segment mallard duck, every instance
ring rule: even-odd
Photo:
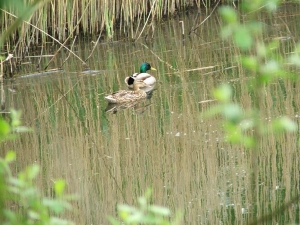
[[[151,67],[151,65],[149,63],[145,62],[141,64],[140,69],[140,73],[134,73],[134,74],[130,76],[125,78],[125,82],[129,88],[133,88],[133,80],[140,80],[144,82],[147,86],[144,87],[154,86],[155,82],[156,84],[156,78],[146,72],[149,70],[157,70],[153,67]],[[132,79],[129,78],[134,78]]]
[[[138,100],[143,99],[147,97],[147,95],[145,91],[140,89],[141,87],[145,87],[147,86],[143,81],[137,80],[132,79],[134,78],[129,78],[130,82],[134,83],[133,84],[133,90],[121,90],[119,91],[106,96],[105,99],[110,103],[124,103],[133,102]]]

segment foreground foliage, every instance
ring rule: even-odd
[[[169,209],[165,207],[154,205],[149,203],[149,199],[151,196],[151,191],[149,188],[143,197],[138,198],[138,207],[131,206],[124,204],[118,205],[118,209],[119,217],[122,222],[120,222],[116,219],[112,217],[108,218],[112,225],[119,225],[124,223],[127,224],[146,224],[169,225],[173,225],[180,224],[181,216],[179,212],[175,215],[172,215]],[[174,218],[171,222],[170,219],[171,215]]]
[[[75,196],[69,196],[64,194],[65,184],[64,180],[57,180],[54,184],[54,197],[43,197],[39,190],[34,183],[35,178],[39,175],[39,166],[34,164],[17,173],[17,175],[13,175],[13,172],[10,168],[16,158],[16,153],[12,151],[6,153],[5,158],[0,158],[0,224],[5,225],[9,225],[46,224],[52,225],[73,224],[71,221],[65,220],[58,217],[61,214],[67,209],[71,209],[71,204],[66,200],[72,200]],[[10,123],[1,118],[0,119],[0,141],[3,142],[15,138],[17,133],[27,131],[29,130],[21,125],[20,119],[21,113],[13,110],[10,111],[11,119]]]
[[[298,128],[297,124],[288,117],[284,115],[269,122],[262,119],[266,110],[264,104],[267,88],[271,83],[278,82],[283,79],[295,82],[299,80],[298,75],[292,69],[299,69],[300,64],[299,45],[295,45],[294,53],[289,56],[283,56],[276,53],[280,45],[280,40],[263,41],[262,35],[264,27],[263,23],[259,22],[255,19],[258,14],[265,13],[271,16],[276,10],[280,3],[275,0],[266,0],[254,1],[249,0],[241,2],[238,10],[227,6],[221,7],[219,11],[223,19],[224,23],[222,27],[222,35],[225,40],[233,42],[237,49],[238,54],[236,56],[237,61],[252,79],[248,83],[249,96],[252,96],[252,107],[247,109],[243,108],[241,103],[233,101],[233,90],[228,84],[224,84],[213,91],[213,95],[220,102],[206,114],[213,115],[223,115],[223,126],[226,133],[226,140],[231,143],[241,145],[249,149],[252,171],[249,171],[249,188],[253,194],[252,204],[255,206],[260,204],[260,200],[256,197],[259,190],[258,166],[259,152],[265,149],[260,149],[262,141],[273,135],[278,135],[290,132],[297,132]],[[299,195],[289,198],[287,204],[283,203],[279,206],[280,210],[272,209],[271,213],[257,218],[257,214],[253,213],[249,218],[249,224],[264,224],[275,218],[294,204],[299,201]]]

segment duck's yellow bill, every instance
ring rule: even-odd
[[[151,68],[150,70],[155,70],[156,72],[156,68],[152,67]]]

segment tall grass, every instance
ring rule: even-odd
[[[192,7],[196,8],[205,7],[216,4],[220,0],[210,0],[208,5],[207,1],[199,0],[125,0],[121,1],[101,0],[53,0],[47,2],[29,18],[28,22],[33,25],[46,32],[50,35],[62,41],[71,35],[98,35],[105,31],[109,38],[113,37],[114,32],[126,37],[136,38],[143,24],[151,11],[151,16],[148,23],[154,20],[158,20],[169,15],[173,15],[177,12],[188,7]],[[27,24],[10,36],[10,41],[16,42],[22,38],[29,43],[38,43],[46,41],[46,35],[38,31],[33,27]],[[1,33],[16,19],[4,11],[0,20],[0,27]],[[4,10],[18,17],[19,13],[13,5]],[[30,0],[24,0],[25,5],[33,2]]]

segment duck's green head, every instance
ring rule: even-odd
[[[157,70],[153,67],[151,67],[151,65],[149,63],[145,62],[141,64],[140,69],[140,73],[145,73],[149,70]]]

